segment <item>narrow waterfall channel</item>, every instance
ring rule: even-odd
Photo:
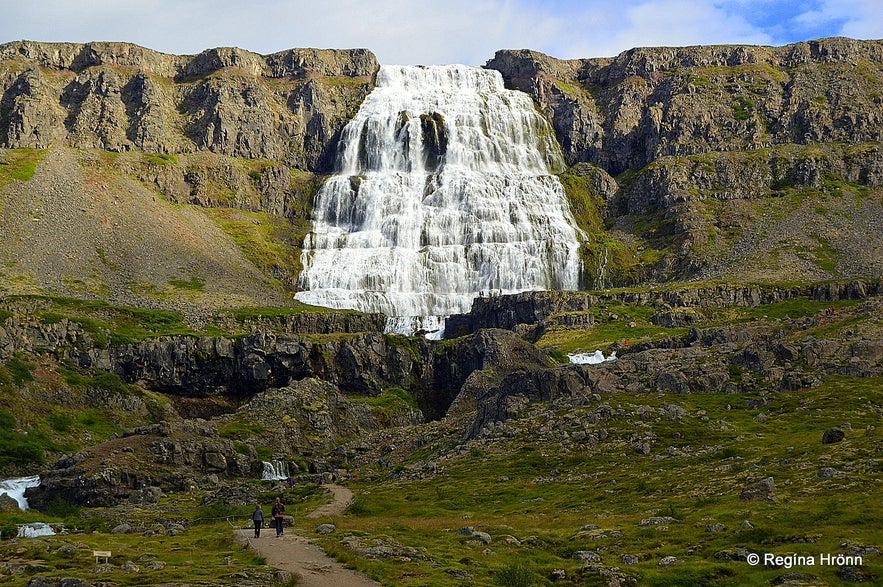
[[[483,292],[500,294],[543,289],[576,289],[579,275],[578,234],[561,182],[552,173],[564,165],[552,132],[527,94],[505,89],[500,72],[459,65],[443,66],[381,66],[376,85],[343,132],[337,160],[338,172],[324,183],[316,197],[312,230],[305,242],[297,300],[321,306],[383,312],[390,317],[386,331],[441,336],[445,317],[470,310],[472,300]]]

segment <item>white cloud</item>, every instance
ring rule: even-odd
[[[883,39],[883,4],[878,0],[824,0],[821,13],[831,20],[842,20],[843,24],[835,34],[862,39]]]
[[[767,44],[771,39],[768,35],[753,27],[742,16],[723,10],[712,3],[693,0],[656,0],[636,4],[623,11],[623,20],[610,40],[611,53],[637,46],[676,46],[706,44],[729,44],[734,43]]]
[[[754,9],[775,7],[771,0],[622,0],[616,4],[605,0],[254,0],[247,3],[240,0],[45,0],[31,4],[15,0],[0,0],[0,43],[24,38],[52,41],[126,40],[169,53],[195,53],[209,47],[234,45],[264,54],[292,47],[369,48],[385,63],[483,63],[501,48],[532,48],[560,58],[611,56],[634,46],[739,43],[776,43],[789,38],[788,23],[815,31],[867,38],[883,38],[880,0],[818,0],[807,10],[794,8],[788,17],[760,25],[744,16]]]

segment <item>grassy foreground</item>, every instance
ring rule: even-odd
[[[0,585],[18,586],[35,577],[52,578],[77,578],[107,586],[130,586],[179,584],[196,585],[275,585],[294,584],[292,577],[266,565],[266,560],[233,539],[233,528],[251,527],[250,517],[253,506],[232,506],[211,498],[211,492],[167,495],[158,504],[149,506],[121,506],[117,508],[81,509],[62,504],[43,513],[31,511],[0,515],[0,527],[6,536],[14,525],[40,521],[65,527],[63,533],[52,536],[0,540]],[[281,496],[289,512],[298,517],[316,507],[324,499],[322,489],[315,485],[303,485],[290,490],[273,487],[271,482],[252,482],[259,494],[259,500],[267,514],[275,497]],[[110,558],[95,559],[93,551],[110,551]]]
[[[623,584],[658,586],[711,585],[770,585],[789,573],[802,572],[804,584],[845,584],[838,576],[852,572],[821,560],[822,553],[863,558],[854,573],[872,582],[883,579],[880,433],[877,429],[883,412],[883,380],[834,377],[817,389],[778,393],[771,403],[759,408],[747,408],[738,396],[629,394],[602,397],[602,403],[585,406],[533,406],[528,416],[505,424],[498,437],[474,441],[463,447],[426,446],[391,472],[369,471],[351,486],[359,496],[345,517],[337,520],[337,533],[319,539],[328,551],[388,585],[607,585],[615,577]],[[812,557],[814,565],[751,566],[745,559],[749,553]],[[776,489],[772,500],[752,502],[739,499],[745,484],[773,477]],[[821,444],[822,433],[831,426],[845,426],[846,439],[836,444]],[[580,429],[604,438],[597,443],[574,441]],[[490,535],[491,543],[457,531],[467,526]],[[649,454],[639,454],[635,446],[648,438]]]

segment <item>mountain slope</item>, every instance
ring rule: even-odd
[[[101,152],[87,153],[59,147],[40,154],[32,177],[26,182],[13,180],[0,191],[0,236],[3,242],[2,293],[60,293],[76,297],[87,296],[140,305],[193,303],[210,307],[280,303],[283,290],[246,259],[240,249],[199,207],[174,205],[131,178],[108,172]]]
[[[531,51],[500,51],[487,65],[501,71],[508,85],[529,92],[542,112],[550,119],[572,168],[569,173],[585,187],[574,199],[599,209],[606,222],[583,226],[591,234],[584,250],[589,282],[597,282],[603,266],[607,283],[624,284],[697,278],[735,281],[810,281],[822,279],[879,276],[883,270],[883,245],[880,228],[883,176],[880,141],[883,136],[883,42],[832,38],[778,47],[728,46],[636,48],[611,59],[559,60]]]

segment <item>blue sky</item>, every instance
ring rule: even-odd
[[[348,48],[365,46],[375,52],[382,63],[418,64],[459,63],[482,65],[499,49],[531,48],[559,58],[612,56],[635,46],[718,44],[753,44],[776,45],[834,35],[883,40],[883,0],[581,0],[341,0],[33,0],[0,0],[0,43],[19,39],[79,42],[98,40],[127,41],[168,53],[191,54],[216,46],[236,46],[263,54],[294,47]]]

